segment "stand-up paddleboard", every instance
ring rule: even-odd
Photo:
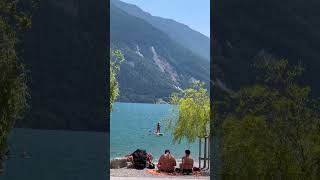
[[[158,133],[151,130],[149,130],[149,135],[162,136],[165,134],[163,133]]]
[[[155,133],[157,132],[153,133],[157,136],[163,136],[163,133]]]

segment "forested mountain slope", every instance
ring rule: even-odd
[[[142,19],[149,23],[158,29],[166,33],[169,37],[180,45],[188,49],[197,55],[209,61],[210,59],[210,39],[206,36],[200,33],[181,23],[177,22],[173,20],[155,16],[153,16],[147,12],[145,12],[138,7],[134,5],[123,2],[119,0],[111,0],[111,4],[121,9],[131,15]]]
[[[309,1],[298,0],[290,1],[287,0],[283,1],[272,0],[264,1],[254,1],[246,0],[242,1],[232,0],[226,1],[215,1],[214,12],[214,18],[217,35],[216,35],[218,43],[217,54],[216,52],[218,67],[221,71],[218,75],[230,88],[237,89],[242,86],[250,85],[255,79],[253,69],[249,66],[258,58],[265,55],[272,55],[281,58],[289,59],[289,63],[296,64],[301,63],[305,68],[305,72],[302,81],[312,86],[312,93],[319,96],[320,86],[318,82],[320,64],[320,24],[319,20],[320,14],[320,1],[313,0]]]
[[[132,102],[154,102],[160,99],[168,100],[169,96],[174,92],[190,86],[193,80],[201,80],[208,84],[209,78],[209,62],[172,40],[167,34],[153,26],[144,20],[131,15],[119,8],[111,4],[110,12],[111,18],[110,28],[111,34],[111,44],[112,48],[121,50],[124,54],[126,61],[121,66],[119,77],[120,91],[120,96],[119,101]]]

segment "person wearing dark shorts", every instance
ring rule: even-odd
[[[185,155],[186,156],[182,157],[182,163],[180,163],[180,168],[182,171],[182,173],[187,174],[193,173],[192,172],[194,162],[192,156],[191,158],[191,154],[190,150],[185,150]]]

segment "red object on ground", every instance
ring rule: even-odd
[[[147,169],[146,171],[151,174],[153,175],[160,176],[181,176],[183,175],[175,172],[171,173],[163,172],[159,170],[153,169]]]
[[[174,172],[172,173],[163,172],[159,170],[153,169],[147,169],[146,172],[153,175],[158,176],[191,176],[189,175],[184,175],[181,173]],[[200,170],[199,172],[195,172],[191,175],[194,176],[201,176]]]

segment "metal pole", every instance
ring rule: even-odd
[[[206,157],[207,155],[207,137],[205,137],[204,140],[204,163],[203,168],[207,168],[206,167],[207,162],[206,164],[207,159]]]
[[[211,145],[210,141],[210,137],[208,137],[208,169],[210,169],[210,163],[211,165],[210,160],[211,162],[210,155],[210,143]]]
[[[199,136],[199,168],[201,168],[201,139]]]

